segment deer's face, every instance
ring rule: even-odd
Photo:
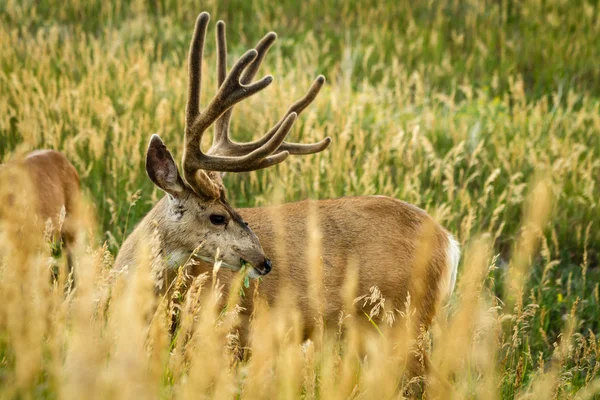
[[[199,193],[183,181],[171,154],[157,135],[154,135],[147,151],[146,168],[149,178],[161,189],[167,193],[157,224],[168,262],[172,266],[183,263],[192,253],[206,262],[221,261],[223,266],[237,271],[246,263],[251,264],[250,276],[255,277],[269,273],[271,269],[271,262],[265,255],[258,238],[232,207],[227,202],[220,183],[214,181],[203,171],[205,190]]]
[[[167,218],[170,229],[180,248],[173,251],[178,254],[189,254],[196,249],[195,255],[206,261],[211,261],[217,259],[221,261],[223,266],[238,271],[244,263],[249,263],[254,268],[249,271],[252,278],[269,273],[271,269],[271,262],[265,255],[258,238],[237,212],[228,204],[223,195],[220,199],[208,200],[198,196],[190,189],[186,187],[184,195],[176,196],[168,195]],[[174,247],[175,243],[168,247]]]

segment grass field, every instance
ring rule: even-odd
[[[48,282],[46,257],[26,255],[8,237],[1,240],[6,255],[0,272],[0,398],[200,398],[394,398],[403,382],[401,358],[409,349],[369,335],[367,361],[353,351],[353,335],[326,335],[300,348],[294,315],[282,306],[258,315],[253,329],[264,337],[249,360],[235,362],[227,334],[235,324],[236,311],[216,311],[210,295],[200,302],[197,291],[214,292],[211,282],[180,277],[180,287],[192,287],[179,306],[181,324],[174,338],[167,334],[172,301],[162,302],[150,326],[144,316],[153,303],[151,283],[139,272],[131,285],[110,278],[110,265],[125,237],[162,195],[145,175],[144,154],[151,133],[159,133],[177,158],[181,157],[187,84],[187,52],[196,15],[205,9],[212,17],[210,32],[218,18],[227,21],[230,60],[240,55],[271,29],[280,36],[258,74],[272,74],[276,81],[264,92],[236,106],[231,132],[239,142],[260,136],[285,112],[286,106],[304,93],[318,73],[326,76],[328,82],[315,102],[301,115],[290,135],[292,141],[313,142],[330,135],[334,141],[327,151],[310,157],[292,157],[274,169],[226,176],[229,200],[237,207],[258,206],[301,199],[380,194],[402,199],[425,209],[458,238],[464,250],[455,294],[433,327],[416,345],[428,347],[437,374],[452,384],[448,387],[433,377],[425,395],[430,398],[592,398],[600,395],[600,300],[600,4],[596,1],[536,0],[322,1],[200,1],[3,0],[0,4],[0,161],[5,162],[36,148],[55,148],[65,153],[79,171],[93,222],[81,228],[93,233],[79,256],[81,283],[66,299],[61,288]],[[207,101],[215,85],[214,42],[207,41],[203,100]],[[341,318],[339,327],[352,331],[352,324]]]

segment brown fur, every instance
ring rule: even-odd
[[[321,251],[324,289],[323,312],[326,321],[335,322],[343,306],[343,287],[349,263],[355,263],[358,267],[358,280],[357,295],[369,293],[371,287],[376,286],[380,289],[388,307],[401,309],[413,282],[415,257],[424,224],[432,224],[434,228],[433,250],[424,275],[426,282],[418,283],[429,288],[421,298],[419,308],[422,313],[422,324],[429,325],[435,313],[439,297],[438,283],[447,267],[446,250],[448,241],[446,232],[423,211],[412,205],[388,197],[352,197],[332,200],[295,202],[276,207],[240,209],[239,212],[259,238],[266,255],[273,260],[273,271],[260,282],[260,292],[270,303],[274,302],[281,288],[291,288],[298,307],[304,317],[305,334],[309,336],[317,316],[310,306],[309,294],[309,253],[317,250],[309,248],[308,237],[309,212],[315,212],[319,229],[323,238]],[[276,234],[277,229],[284,234],[279,242],[285,247],[278,252]],[[252,311],[251,299],[247,299],[245,307]],[[227,271],[228,278],[235,273]]]
[[[33,211],[27,215],[33,228],[41,238],[46,226],[46,222],[50,219],[54,228],[52,234],[56,237],[62,236],[67,248],[73,243],[77,227],[74,222],[79,212],[79,204],[81,195],[79,175],[73,166],[62,153],[52,150],[39,150],[28,154],[24,159],[10,162],[2,166],[1,172],[5,199],[3,219],[10,218],[11,209],[26,202]],[[65,207],[66,215],[61,231],[57,231],[60,224],[59,217],[63,206]]]

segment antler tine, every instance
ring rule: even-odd
[[[217,65],[218,83],[217,90],[221,87],[225,80],[227,73],[226,69],[227,59],[227,48],[225,28],[225,23],[222,21],[218,21],[216,27],[217,49]]]
[[[189,78],[188,97],[186,115],[186,126],[191,126],[199,114],[200,97],[202,70],[202,64],[204,45],[207,27],[210,17],[207,12],[203,12],[197,17],[194,32],[189,51]]]
[[[283,122],[286,117],[292,113],[300,114],[306,107],[312,103],[320,91],[325,82],[325,76],[319,75],[313,83],[305,95],[290,106],[285,116],[265,135],[267,137],[275,132]],[[331,137],[327,137],[319,142],[310,144],[292,143],[284,142],[277,151],[288,151],[292,154],[301,154],[303,155],[316,153],[325,150],[329,145],[331,141]]]
[[[221,87],[225,80],[227,73],[227,47],[225,25],[224,21],[218,21],[216,28],[217,56],[217,90]],[[230,108],[216,121],[214,130],[213,143],[224,141],[228,141],[227,133],[233,108]]]
[[[249,84],[256,75],[261,64],[270,48],[276,40],[277,36],[275,32],[269,32],[259,41],[255,47],[258,53],[257,57],[254,61],[244,72],[241,79],[241,84]]]
[[[221,133],[225,139],[222,139],[217,142],[213,151],[222,151],[235,156],[246,154],[262,146],[270,140],[276,133],[288,116],[294,113],[298,115],[312,103],[320,91],[325,82],[324,76],[319,75],[304,96],[291,105],[281,120],[276,124],[261,138],[255,141],[246,143],[235,143],[230,141],[227,134],[227,130],[225,130],[225,134]],[[319,142],[307,144],[283,142],[276,152],[287,151],[291,154],[305,155],[320,152],[326,149],[331,142],[331,138],[327,137]],[[254,63],[247,68],[254,67]],[[229,121],[226,126],[228,128]],[[229,109],[228,113],[232,112]]]
[[[249,84],[255,76],[269,49],[275,41],[277,36],[274,32],[270,32],[261,39],[256,46],[257,55],[253,62],[245,69],[240,79],[240,82],[243,86]],[[225,24],[222,20],[217,23],[216,35],[217,47],[217,63],[218,85],[220,88],[225,78],[226,74],[227,52],[227,48]],[[223,114],[216,122],[215,127],[213,141],[213,146],[220,148],[224,147],[231,142],[228,134],[230,121],[233,111],[233,106]]]

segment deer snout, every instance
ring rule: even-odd
[[[260,276],[264,276],[268,274],[271,270],[272,269],[272,265],[271,260],[265,257],[263,261],[257,265],[254,265],[254,268],[256,271]]]
[[[272,264],[270,260],[271,259],[265,258],[264,265],[264,267],[265,275],[269,273],[270,272],[272,268]]]

